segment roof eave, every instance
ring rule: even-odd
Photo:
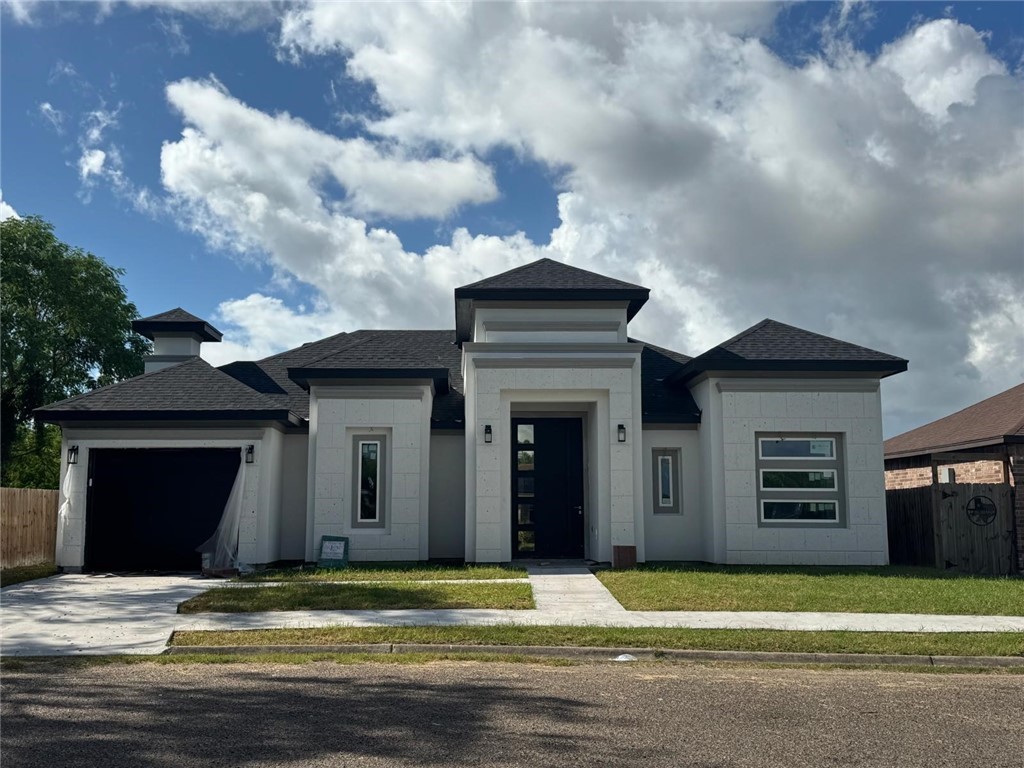
[[[149,339],[154,341],[154,333],[192,333],[203,341],[212,342],[220,342],[223,336],[221,332],[206,322],[186,321],[160,321],[136,320],[131,323],[132,330]]]
[[[1011,434],[955,443],[948,443],[884,453],[884,459],[900,459],[937,454],[963,452],[975,449],[1008,444],[1024,444],[1024,435],[1015,435]]]
[[[436,394],[446,394],[450,388],[450,374],[448,368],[409,368],[405,369],[385,368],[342,369],[337,368],[288,368],[288,376],[301,387],[308,390],[312,383],[321,383],[333,380],[358,379],[428,379],[433,381]]]
[[[204,421],[231,421],[235,420],[256,421],[276,421],[285,422],[296,426],[301,424],[302,419],[288,409],[243,409],[199,410],[175,409],[132,410],[84,410],[38,409],[33,412],[35,418],[48,423],[55,423],[87,421],[173,421],[177,420]]]
[[[665,380],[670,383],[686,383],[700,374],[718,371],[727,372],[748,372],[753,373],[766,372],[817,373],[825,372],[836,373],[877,373],[880,379],[906,371],[908,367],[908,361],[900,359],[890,360],[865,360],[843,361],[821,360],[758,360],[754,361],[734,360],[702,361],[697,358],[682,367]]]

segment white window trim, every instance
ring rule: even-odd
[[[358,444],[359,460],[359,475],[356,479],[355,488],[357,496],[357,507],[356,522],[361,523],[372,523],[381,521],[380,475],[382,452],[382,445],[380,440],[360,440]],[[373,518],[365,518],[361,516],[362,509],[361,504],[361,484],[363,468],[363,445],[375,445],[377,450],[376,476],[374,480],[377,495]]]
[[[672,455],[659,455],[658,460],[658,507],[674,507],[674,499],[673,476]],[[664,461],[668,463],[668,495],[667,500],[664,494],[664,488],[663,484],[664,476],[662,469]]]
[[[790,440],[809,441],[828,441],[832,446],[831,456],[807,456],[803,457],[785,456],[765,456],[763,450],[763,446],[765,442],[778,442],[787,438],[781,438],[764,437],[758,438],[758,457],[763,460],[778,461],[825,461],[832,462],[837,461],[837,448],[835,438],[810,436],[806,437],[791,437]]]
[[[778,468],[759,469],[759,486],[760,490],[774,492],[779,491],[801,493],[839,492],[837,470],[833,469],[820,469],[808,468],[788,467],[784,469]],[[833,482],[831,488],[810,488],[788,487],[766,487],[764,483],[764,476],[765,472],[801,472],[825,474],[831,474]]]
[[[759,511],[760,522],[764,523],[788,525],[825,525],[834,526],[841,519],[840,500],[804,498],[802,499],[772,498],[761,500]],[[808,503],[833,504],[835,508],[835,517],[829,519],[779,518],[765,519],[764,508],[765,503]]]

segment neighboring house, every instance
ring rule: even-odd
[[[1018,567],[1024,570],[1024,494],[1019,490],[1024,484],[1024,382],[1003,392],[950,415],[885,441],[886,489],[904,489],[932,485],[934,464],[935,480],[942,483],[1008,483],[1016,487],[1014,509]]]
[[[195,547],[213,534],[235,482],[238,560],[249,564],[318,559],[323,536],[347,536],[352,560],[464,559],[471,562],[502,562],[520,558],[583,558],[605,562],[692,560],[733,563],[885,564],[887,551],[879,379],[906,370],[907,361],[767,319],[695,359],[629,338],[626,326],[650,298],[645,288],[545,259],[455,290],[455,330],[365,331],[342,333],[263,359],[213,367],[199,357],[200,343],[220,340],[217,329],[180,309],[136,321],[133,328],[155,342],[145,375],[39,409],[37,417],[63,426],[65,464],[57,563],[66,569],[107,570],[196,566]]]

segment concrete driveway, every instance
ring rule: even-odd
[[[175,624],[181,617],[176,614],[177,604],[219,583],[196,576],[141,576],[73,575],[67,574],[14,585],[0,590],[0,655],[154,654],[162,651]]]

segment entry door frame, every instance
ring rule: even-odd
[[[512,559],[582,559],[588,546],[587,531],[587,444],[586,435],[587,415],[583,413],[536,415],[532,413],[514,413],[510,419],[509,439],[510,493],[509,515]],[[518,440],[519,426],[544,424],[549,428],[558,425],[564,428],[567,442],[563,466],[556,471],[570,483],[565,486],[564,497],[556,502],[556,507],[564,507],[560,513],[549,509],[544,511],[545,518],[539,518],[538,496],[520,497],[518,488],[519,474],[519,454],[525,447]],[[541,533],[544,528],[564,528],[560,545],[543,547]],[[520,531],[534,533],[533,550],[520,550]],[[530,504],[533,517],[529,523],[520,523],[520,503]],[[526,477],[532,477],[536,483],[540,478],[532,468]],[[535,433],[531,446],[538,446],[540,436]],[[535,486],[534,492],[539,494],[542,489]],[[548,477],[548,482],[558,482]]]

